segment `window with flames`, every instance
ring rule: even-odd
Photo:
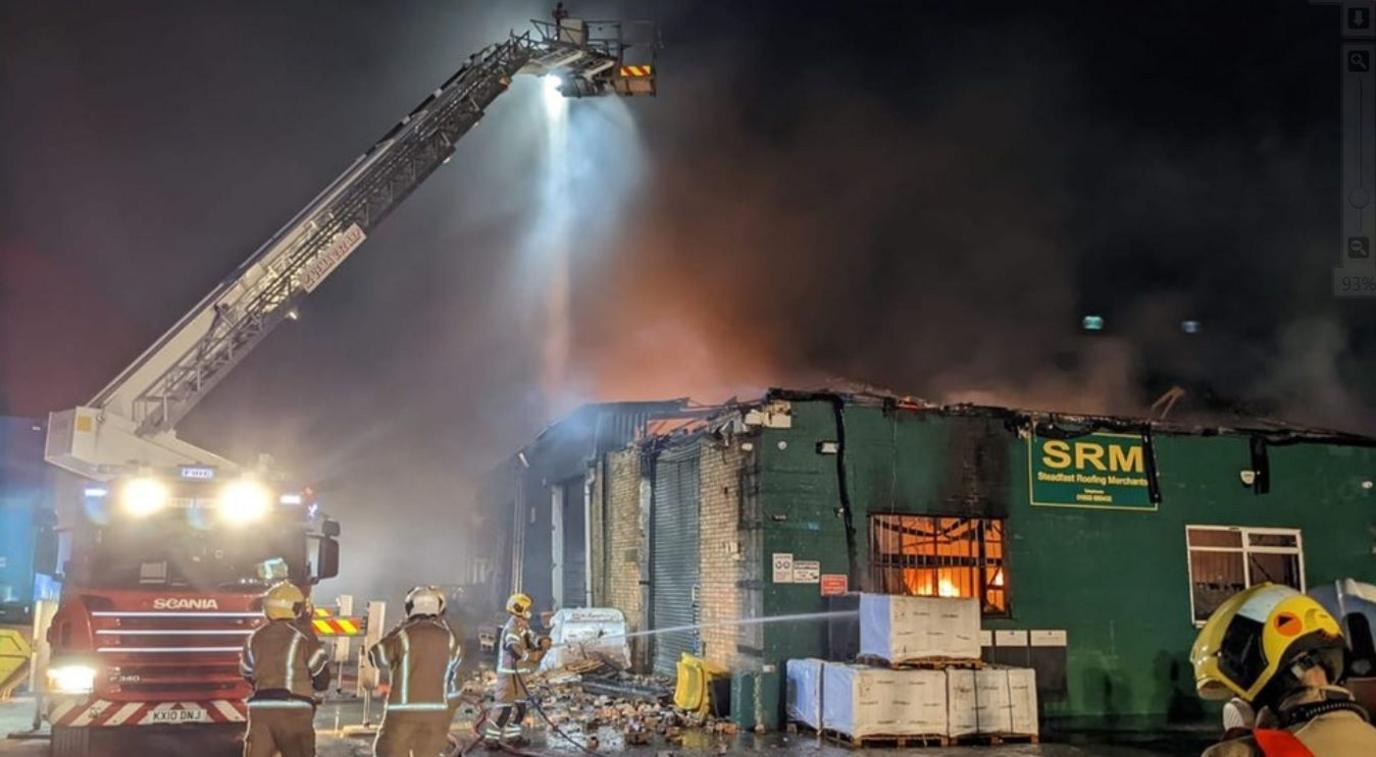
[[[980,599],[984,615],[1003,615],[1008,613],[1008,584],[1004,520],[997,519],[918,515],[882,514],[869,518],[871,588],[879,593],[976,598]]]

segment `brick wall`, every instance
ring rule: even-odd
[[[742,565],[741,543],[738,531],[739,520],[741,467],[745,454],[734,440],[722,441],[704,440],[701,447],[700,468],[700,549],[699,617],[701,623],[708,624],[739,619],[741,598],[737,587]],[[732,626],[712,627],[701,629],[704,657],[712,662],[729,666],[737,650],[738,629]]]
[[[641,571],[643,538],[641,519],[641,488],[640,451],[636,447],[607,454],[607,489],[610,547],[607,563],[607,604],[624,612],[631,631],[643,629],[644,614],[641,604]]]

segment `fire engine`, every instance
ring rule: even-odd
[[[44,699],[56,756],[109,753],[100,743],[111,738],[123,746],[132,733],[174,728],[185,754],[185,736],[196,727],[240,734],[248,689],[236,671],[238,649],[260,621],[257,598],[271,582],[289,578],[306,588],[338,573],[340,526],[320,513],[309,493],[287,487],[265,466],[243,466],[177,437],[175,427],[273,328],[298,316],[297,305],[361,245],[380,222],[455,152],[455,145],[518,74],[544,77],[546,89],[567,97],[655,95],[655,28],[649,23],[595,22],[559,17],[485,48],[431,93],[88,403],[50,415],[44,458],[85,481],[82,500],[62,515],[70,547],[60,604],[47,635],[52,650]]]
[[[281,489],[262,473],[226,472],[206,465],[183,465],[167,476],[147,470],[84,486],[80,515],[72,518],[61,602],[47,633],[53,652],[47,672],[46,716],[53,729],[54,754],[109,754],[105,740],[123,741],[122,728],[137,726],[198,726],[219,731],[220,741],[232,742],[246,718],[244,699],[250,689],[238,672],[237,655],[246,638],[262,620],[257,598],[270,583],[288,579],[306,588],[339,572],[338,524],[320,514],[309,494]]]

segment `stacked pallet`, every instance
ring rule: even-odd
[[[946,681],[943,672],[927,670],[897,670],[845,663],[832,663],[816,659],[788,660],[786,673],[788,681],[787,707],[790,719],[818,732],[834,735],[839,739],[863,743],[881,740],[912,742],[931,741],[945,744],[947,725]]]
[[[978,670],[950,669],[945,671],[947,682],[948,736],[954,740],[988,740],[996,743],[1002,740],[1035,740],[1039,733],[1035,673],[1032,669],[989,666]]]
[[[981,653],[980,636],[980,606],[976,599],[940,597],[919,597],[873,594],[861,594],[859,606],[860,655],[892,665],[919,664],[928,660],[978,661]]]
[[[1035,674],[1029,669],[988,666],[980,661],[979,604],[970,599],[862,594],[859,599],[859,661],[789,660],[786,666],[788,718],[837,741],[858,746],[945,744],[958,740],[997,743],[1007,740],[1036,740],[1038,731]]]

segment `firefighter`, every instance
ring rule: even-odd
[[[248,703],[249,715],[244,747],[244,757],[271,757],[279,752],[284,757],[312,757],[315,753],[314,713],[317,701],[314,695],[327,689],[330,681],[328,655],[322,644],[302,621],[309,610],[309,604],[302,590],[289,582],[280,582],[271,587],[263,599],[263,609],[268,622],[250,634],[241,652],[240,671],[254,688]]]
[[[460,694],[458,669],[462,658],[460,641],[444,617],[446,601],[444,593],[434,586],[417,586],[407,596],[405,602],[406,619],[368,651],[374,667],[389,670],[389,688],[384,717],[374,745],[374,752],[379,757],[434,757],[447,749],[449,725]]]
[[[507,599],[506,608],[509,617],[500,634],[497,651],[498,663],[493,695],[494,703],[484,726],[483,736],[490,741],[514,741],[522,737],[522,725],[526,712],[526,703],[530,695],[526,687],[526,677],[534,673],[540,657],[548,646],[548,639],[537,638],[531,630],[530,623],[533,601],[527,594],[515,593]]]
[[[1344,673],[1345,647],[1338,622],[1316,601],[1286,586],[1264,583],[1230,597],[1208,619],[1190,652],[1199,694],[1206,699],[1234,699],[1228,713],[1232,733],[1244,728],[1242,735],[1220,742],[1205,751],[1205,757],[1245,757],[1253,755],[1312,755],[1316,757],[1365,754],[1376,755],[1376,733],[1365,710],[1354,701],[1350,692],[1335,685]]]

